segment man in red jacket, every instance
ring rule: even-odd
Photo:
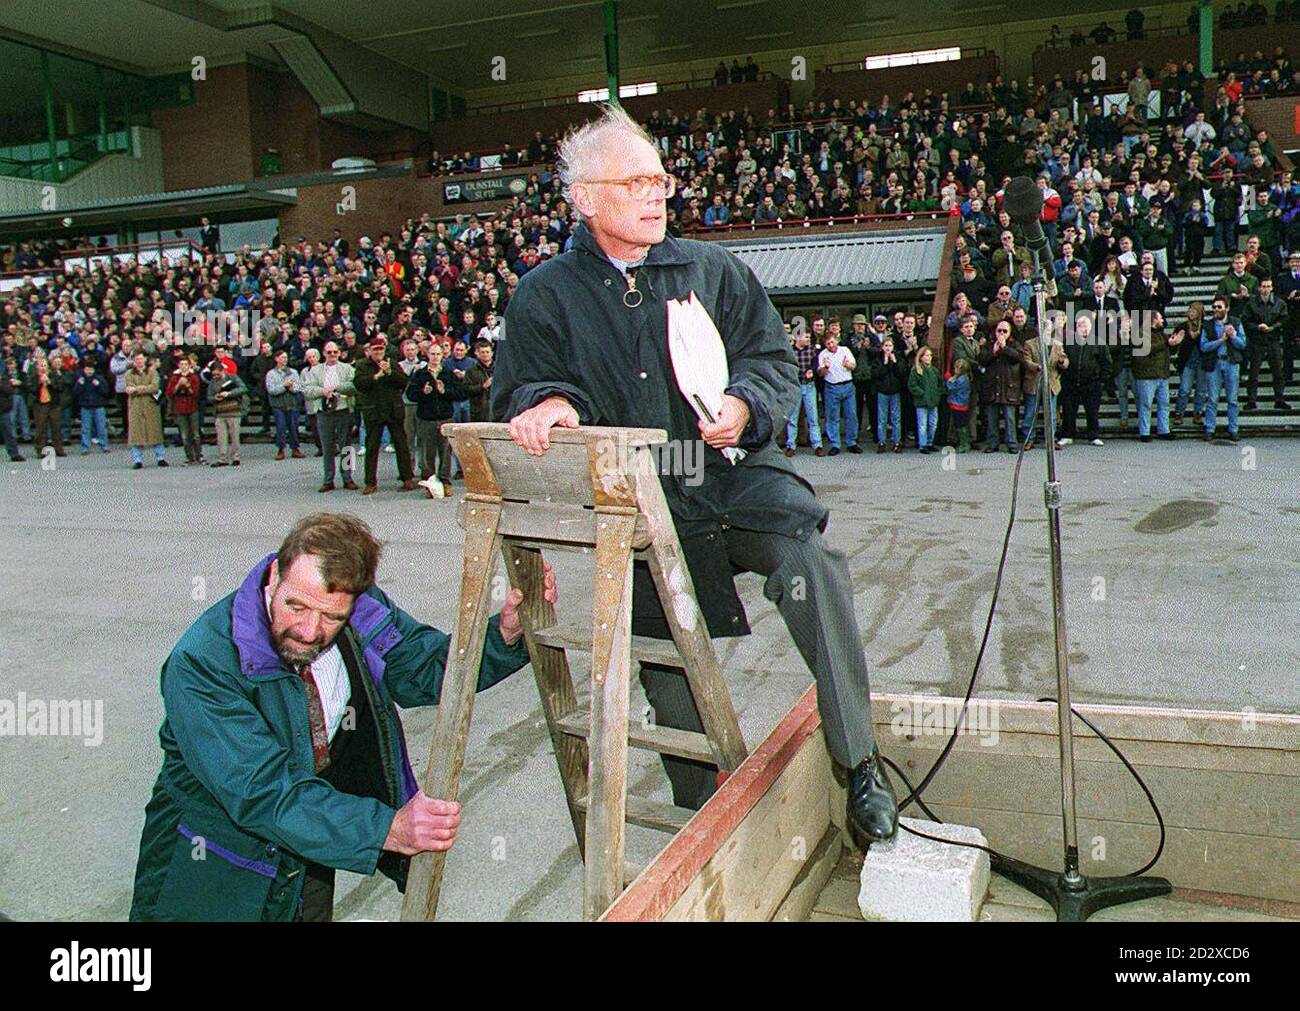
[[[202,456],[199,405],[200,397],[203,393],[202,380],[190,356],[182,356],[177,363],[177,367],[167,382],[165,394],[171,404],[172,412],[183,440],[186,465],[206,462]]]
[[[1052,187],[1050,178],[1047,173],[1042,173],[1036,178],[1043,198],[1042,210],[1040,215],[1044,231],[1052,248],[1056,248],[1056,241],[1057,223],[1060,217],[1062,206],[1062,200],[1058,192]]]

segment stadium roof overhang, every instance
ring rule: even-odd
[[[51,211],[25,211],[0,214],[0,232],[38,233],[45,230],[65,230],[64,219],[70,218],[77,229],[177,217],[194,217],[229,212],[243,212],[263,209],[272,210],[297,204],[297,192],[294,188],[265,189],[245,184],[229,185],[142,195],[129,198],[91,202],[78,206],[67,205]]]
[[[932,228],[911,228],[904,230],[876,230],[837,235],[767,237],[742,240],[721,240],[723,244],[748,265],[755,273],[771,298],[900,291],[932,288],[940,276],[946,231],[943,221]]]

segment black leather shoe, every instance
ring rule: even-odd
[[[852,770],[849,776],[847,810],[847,822],[854,840],[864,851],[871,842],[890,840],[896,834],[898,822],[897,799],[876,750],[872,755]]]

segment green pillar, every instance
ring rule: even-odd
[[[1213,49],[1214,9],[1212,0],[1200,0],[1198,9],[1199,19],[1199,69],[1201,74],[1208,78],[1213,74]]]
[[[603,5],[604,17],[604,32],[605,60],[607,76],[607,86],[611,103],[619,106],[619,80],[617,11],[615,0],[605,0]]]
[[[108,147],[107,135],[108,131],[107,126],[108,120],[104,76],[102,66],[96,65],[96,93],[98,122],[99,148],[101,152],[106,152]]]
[[[57,138],[54,103],[54,97],[50,72],[48,51],[41,49],[39,55],[47,129],[48,159],[51,182],[58,181],[57,154],[56,150]]]

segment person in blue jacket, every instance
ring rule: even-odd
[[[332,915],[335,869],[386,874],[403,889],[410,855],[450,849],[461,818],[457,802],[425,796],[414,777],[397,708],[438,704],[451,638],[400,610],[374,582],[382,547],[365,522],[350,514],[320,512],[302,517],[275,552],[259,561],[237,590],[207,609],[182,636],[161,669],[165,718],[159,733],[164,759],[146,814],[134,884],[131,920],[329,921]],[[529,662],[518,611],[523,595],[512,588],[500,614],[489,619],[476,690],[488,689]],[[548,564],[542,594],[553,604],[558,595]]]
[[[1204,440],[1208,442],[1213,439],[1217,423],[1217,411],[1220,392],[1224,391],[1227,402],[1228,440],[1238,442],[1238,391],[1241,365],[1246,361],[1246,333],[1240,320],[1229,316],[1227,296],[1216,296],[1213,302],[1212,317],[1203,323],[1199,343],[1202,367],[1206,376],[1208,389],[1204,411]]]

